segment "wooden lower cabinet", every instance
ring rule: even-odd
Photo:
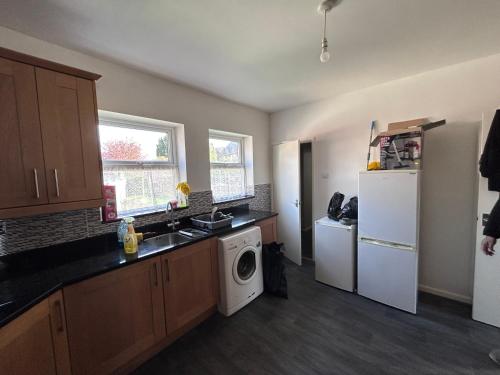
[[[14,375],[62,375],[71,373],[64,315],[64,306],[62,300],[62,293],[59,291],[35,306],[10,323],[0,329],[0,373]]]
[[[83,374],[109,374],[120,368],[166,336],[160,258],[158,257],[128,266],[64,288],[64,295],[72,371],[74,375]]]
[[[64,288],[0,329],[0,373],[16,375],[67,375],[127,373],[212,314],[216,309],[219,285],[217,237],[184,247],[173,252],[118,269]]]
[[[267,244],[278,241],[277,240],[277,217],[275,216],[270,218],[269,218],[256,223],[256,225],[260,227],[261,229],[262,244]]]
[[[217,256],[217,239],[208,239],[162,256],[162,263],[164,279],[164,294],[167,328],[167,334],[169,335],[182,328],[214,306],[217,302],[218,279]]]

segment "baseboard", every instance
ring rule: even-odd
[[[472,304],[472,297],[467,296],[450,292],[441,289],[435,288],[420,284],[419,289],[420,291],[435,295],[449,299],[464,303],[471,304]]]

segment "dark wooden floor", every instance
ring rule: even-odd
[[[418,315],[414,316],[354,295],[314,282],[312,265],[300,267],[288,264],[289,300],[263,295],[229,319],[217,314],[159,354],[136,371],[135,375],[177,374],[353,374],[500,374],[500,368],[488,359],[488,353],[491,348],[500,345],[500,330],[471,320],[469,306],[427,295],[421,295]]]

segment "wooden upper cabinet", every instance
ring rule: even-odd
[[[45,175],[45,169],[40,128],[34,67],[26,64],[0,58],[0,200],[0,208],[14,207],[43,204],[48,203]]]
[[[162,260],[164,280],[165,305],[167,328],[168,335],[185,326],[215,305],[217,296],[215,286],[217,279],[214,274],[216,268],[214,247],[215,241],[209,239],[186,247],[162,256]]]
[[[59,203],[89,200],[102,198],[102,179],[96,117],[94,87],[94,82],[89,80],[41,68],[36,68],[36,77],[46,174],[49,203]]]
[[[65,288],[64,293],[72,371],[74,375],[83,374],[107,374],[112,373],[165,337],[165,322],[160,258],[158,257],[107,273]]]
[[[100,76],[95,74],[5,49],[0,47],[0,155],[0,219],[95,207],[103,205],[102,186],[102,168],[98,135],[98,125],[95,82]]]
[[[61,291],[35,306],[16,319],[0,329],[0,370],[1,374],[24,375],[66,375],[71,373],[66,336],[64,314]]]

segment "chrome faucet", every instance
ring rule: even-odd
[[[170,215],[170,218],[171,222],[167,224],[168,229],[169,228],[172,228],[172,232],[176,230],[176,225],[179,225],[180,223],[180,222],[175,220],[174,213],[174,209],[170,201],[167,203],[166,212],[167,216]]]
[[[214,222],[215,220],[215,215],[218,210],[218,207],[216,206],[214,207],[213,207],[210,217],[211,218],[211,222]]]

